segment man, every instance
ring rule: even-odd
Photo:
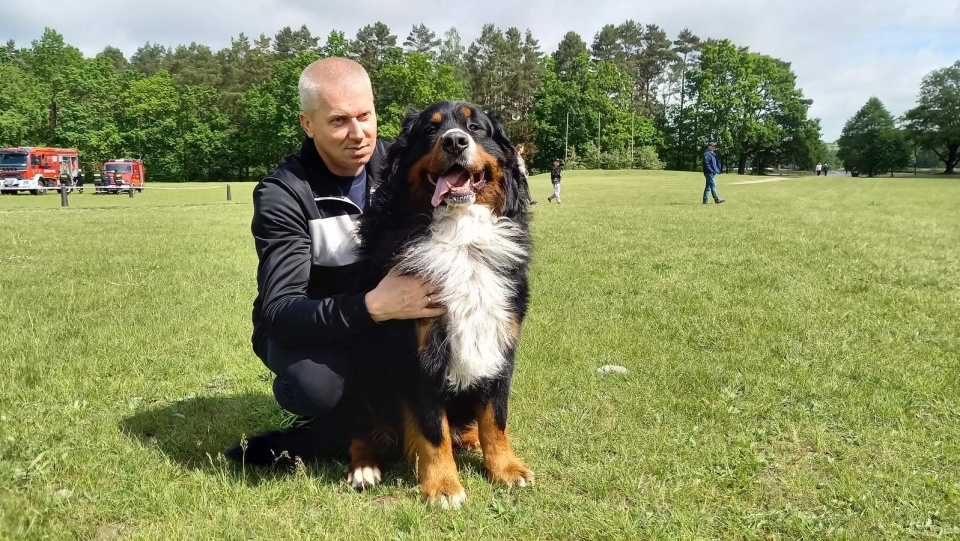
[[[354,228],[379,180],[379,166],[388,145],[377,139],[377,122],[370,79],[359,63],[343,58],[326,58],[310,64],[302,73],[298,85],[301,103],[300,123],[306,135],[299,153],[287,157],[253,190],[254,213],[251,227],[259,260],[257,276],[258,294],[253,306],[253,351],[275,375],[272,392],[281,407],[297,415],[314,418],[319,423],[339,418],[333,411],[350,390],[351,376],[372,355],[385,356],[397,351],[398,341],[413,335],[384,321],[442,316],[446,309],[433,304],[434,286],[419,279],[391,273],[372,290],[364,291],[358,279],[363,265],[354,251],[356,244]]]
[[[818,162],[815,167],[816,175],[819,177],[821,173],[822,169],[822,164]]]
[[[560,193],[560,185],[562,173],[562,170],[559,159],[554,159],[551,169],[551,180],[554,190],[554,194],[548,198],[548,202],[556,199],[559,205],[561,204]]]
[[[828,175],[829,171],[829,166],[827,163],[823,163],[822,165],[822,169],[823,175],[826,177]]]
[[[721,204],[726,201],[720,198],[717,192],[715,179],[716,175],[721,173],[721,168],[716,154],[717,144],[714,142],[710,142],[704,155],[703,160],[703,171],[705,176],[706,184],[703,196],[703,204],[708,204],[708,194],[711,194],[716,204]]]

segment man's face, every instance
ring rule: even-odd
[[[300,112],[300,122],[308,136],[312,138],[322,159],[334,174],[342,176],[357,175],[370,159],[374,150],[377,133],[377,125],[371,88],[367,82],[360,80],[341,84],[337,83],[324,88],[317,100],[317,106],[313,111]]]

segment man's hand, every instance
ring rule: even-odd
[[[400,275],[397,271],[393,270],[380,282],[376,288],[366,294],[365,301],[367,309],[373,319],[378,322],[394,319],[412,319],[437,317],[446,313],[446,308],[435,304],[432,297],[436,292],[436,287],[419,278]]]

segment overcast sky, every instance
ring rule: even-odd
[[[566,31],[577,31],[589,45],[597,31],[606,23],[618,24],[628,19],[661,25],[673,38],[685,26],[701,37],[728,38],[753,50],[792,62],[800,86],[814,102],[811,114],[821,118],[825,141],[836,140],[846,120],[874,94],[897,116],[914,104],[922,75],[960,60],[960,0],[736,0],[731,3],[701,0],[490,0],[456,3],[433,0],[369,0],[365,3],[294,0],[174,0],[138,3],[133,0],[46,0],[39,2],[0,1],[0,40],[14,39],[23,47],[41,35],[45,25],[54,28],[90,57],[110,44],[130,55],[147,40],[170,46],[196,41],[218,49],[228,45],[231,37],[243,32],[250,36],[273,35],[282,27],[306,24],[315,35],[325,36],[332,29],[343,30],[351,38],[362,25],[381,20],[403,41],[413,24],[425,23],[439,35],[455,25],[466,45],[475,38],[486,21],[505,29],[511,26],[532,30],[545,52],[552,52]]]

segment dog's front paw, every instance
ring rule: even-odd
[[[535,479],[534,473],[526,467],[518,460],[497,467],[488,469],[488,476],[491,481],[508,487],[522,487],[533,486]]]
[[[375,463],[368,465],[356,465],[352,466],[352,470],[348,475],[347,482],[351,484],[355,489],[360,490],[368,489],[373,487],[380,483],[382,479],[381,472]]]
[[[438,505],[443,509],[458,509],[466,501],[467,497],[464,489],[461,483],[455,478],[451,479],[447,479],[437,482],[425,482],[421,483],[420,487],[423,498],[432,504]]]

